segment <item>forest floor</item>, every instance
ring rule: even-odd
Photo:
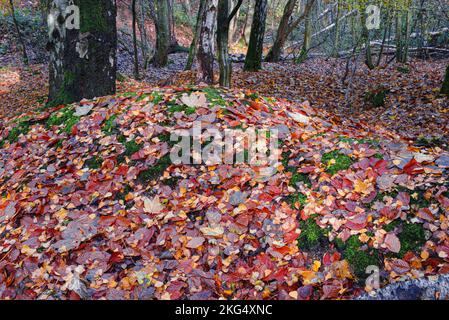
[[[282,97],[297,102],[309,101],[312,106],[324,109],[344,119],[351,118],[352,121],[381,126],[408,139],[421,143],[438,145],[446,148],[449,135],[449,101],[438,94],[445,67],[448,63],[449,59],[442,59],[426,61],[414,60],[405,67],[392,63],[385,67],[369,70],[360,62],[354,75],[350,73],[345,84],[342,80],[346,67],[346,59],[324,59],[314,58],[300,65],[289,62],[273,63],[264,63],[262,71],[256,73],[244,72],[241,63],[234,64],[233,87],[256,91],[266,96]],[[48,72],[45,65],[33,65],[29,67],[19,67],[21,62],[11,58],[2,60],[0,64],[0,115],[12,115],[41,107],[45,104],[48,87]],[[169,65],[163,69],[148,68],[142,81],[133,81],[128,75],[123,82],[118,82],[118,91],[123,92],[136,87],[181,85],[192,84],[196,78],[194,72],[183,71],[186,58],[186,53],[170,55]],[[124,52],[119,58],[119,70],[121,74],[130,75],[132,67]],[[382,95],[385,94],[384,103]]]

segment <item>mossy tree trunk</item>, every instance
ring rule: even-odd
[[[260,70],[262,65],[263,45],[264,38],[265,32],[268,2],[267,0],[256,0],[251,31],[249,44],[245,60],[244,67],[244,71],[256,71]]]
[[[446,69],[445,75],[441,89],[440,93],[445,95],[449,97],[449,64]]]
[[[217,38],[218,56],[220,73],[219,82],[221,86],[226,87],[230,87],[231,85],[232,63],[229,57],[229,52],[228,48],[229,36],[230,23],[242,4],[243,0],[238,0],[235,6],[230,13],[230,0],[219,0],[218,3],[217,26]]]
[[[156,51],[153,62],[156,67],[162,67],[167,65],[168,61],[168,56],[170,44],[169,7],[168,0],[157,0],[156,3]]]
[[[196,56],[200,38],[201,37],[202,23],[202,19],[204,15],[205,8],[205,4],[204,1],[200,1],[199,8],[198,10],[196,23],[194,36],[191,44],[189,50],[189,54],[187,60],[186,67],[185,65],[185,70],[191,70],[194,60]]]
[[[50,52],[49,73],[49,105],[54,105],[70,103],[83,99],[114,94],[116,90],[116,58],[117,40],[116,17],[116,2],[112,0],[76,0],[72,3],[79,8],[79,26],[76,22],[76,11],[70,0],[52,0],[48,21],[49,41],[47,47]]]
[[[302,63],[307,59],[309,51],[311,47],[312,27],[311,15],[310,13],[305,17],[304,36],[303,41],[303,45],[299,56],[297,60],[297,63]]]
[[[332,51],[332,57],[337,58],[339,57],[339,50],[340,30],[340,25],[341,7],[341,0],[338,0],[337,3],[337,8],[335,22],[335,29],[333,46]]]
[[[217,12],[218,0],[205,0],[205,8],[201,23],[201,33],[197,55],[198,65],[198,81],[212,84],[214,79],[214,65],[215,43],[215,32]]]
[[[367,21],[366,22],[365,7],[364,6],[363,9],[360,14],[361,18],[362,36],[363,40],[365,44],[365,63],[367,67],[371,70],[375,68],[372,57],[371,45],[370,38],[370,33],[366,25]]]

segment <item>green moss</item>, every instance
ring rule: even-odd
[[[151,94],[152,100],[152,101],[155,105],[158,104],[164,100],[164,96],[159,92],[155,91]]]
[[[168,107],[167,111],[172,114],[176,112],[183,112],[187,115],[190,115],[195,113],[196,112],[196,108],[194,107],[189,107],[185,105],[180,105],[171,103]]]
[[[29,132],[30,128],[30,125],[28,121],[21,121],[14,127],[9,131],[8,135],[5,140],[10,142],[8,143],[16,143],[21,135],[25,135]],[[4,141],[2,141],[2,145],[0,146],[3,146]]]
[[[318,245],[322,241],[327,239],[324,229],[320,228],[316,222],[314,217],[310,217],[304,221],[300,221],[300,225],[301,233],[297,240],[298,242],[298,247],[305,250],[309,250]]]
[[[101,168],[102,162],[103,164],[103,159],[102,159],[99,157],[95,156],[85,161],[85,165],[90,169],[97,169]]]
[[[212,87],[208,87],[201,90],[205,93],[207,100],[213,104],[222,106],[226,106],[226,102],[222,97],[217,89]]]
[[[138,181],[143,184],[148,184],[149,182],[157,180],[160,176],[162,176],[166,169],[171,165],[171,161],[169,156],[168,154],[163,157],[152,167],[140,172],[138,176]]]
[[[47,121],[47,127],[51,128],[53,126],[59,126],[64,125],[63,129],[62,130],[67,133],[71,132],[72,128],[80,119],[80,117],[73,115],[75,114],[75,110],[74,109],[69,107],[65,107],[65,108],[59,110],[55,112],[51,115]]]
[[[408,67],[404,66],[398,66],[397,69],[397,71],[401,73],[406,74],[410,73],[410,69]]]
[[[365,251],[360,249],[363,245],[357,236],[353,235],[347,240],[342,249],[343,251],[343,256],[348,262],[351,266],[356,276],[360,279],[365,279],[369,275],[366,272],[366,268],[371,265],[379,266],[379,254],[377,250],[371,248]]]
[[[104,122],[104,123],[102,127],[102,132],[108,135],[112,134],[113,130],[117,126],[116,121],[117,115],[115,114],[111,116]]]
[[[286,197],[285,200],[290,204],[293,209],[296,209],[295,204],[298,203],[300,204],[300,207],[298,208],[302,209],[305,205],[307,202],[307,196],[301,193],[296,193],[298,194],[293,194]]]
[[[106,14],[107,14],[107,10],[102,1],[94,0],[84,0],[79,2],[80,10],[80,33],[95,32],[104,32],[108,29]]]
[[[385,231],[390,232],[392,231],[401,224],[401,221],[399,220],[395,220],[391,222],[383,227],[383,228]]]
[[[326,170],[329,174],[333,175],[342,170],[347,170],[352,164],[353,163],[352,159],[348,156],[341,153],[340,154],[337,150],[327,153],[322,156],[322,163],[326,165]],[[335,160],[335,162],[331,164],[331,160]]]
[[[69,71],[65,71],[63,81],[61,86],[55,98],[47,103],[45,107],[46,108],[50,108],[71,103],[77,100],[73,93],[71,92],[71,88],[76,82],[76,77],[75,73]]]
[[[297,183],[302,182],[308,187],[310,188],[312,185],[308,175],[301,173],[295,172],[297,173],[294,173],[289,183],[290,186],[295,187],[297,186]]]
[[[408,223],[404,223],[402,230],[398,237],[400,241],[401,245],[401,249],[398,255],[402,258],[407,252],[411,251],[417,253],[422,247],[426,241],[424,227],[420,224]]]
[[[389,90],[382,87],[381,87],[371,91],[367,92],[365,95],[365,102],[369,103],[371,106],[376,108],[385,106],[386,97],[389,92]]]
[[[259,94],[257,93],[252,93],[248,94],[245,94],[245,97],[246,99],[255,100],[259,98]]]
[[[375,154],[374,157],[380,160],[383,160],[384,158],[383,154],[382,154],[378,152],[378,153]]]

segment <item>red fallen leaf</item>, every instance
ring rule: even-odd
[[[265,277],[265,281],[269,281],[274,280],[281,281],[285,280],[285,278],[289,273],[288,269],[287,267],[283,267],[279,269],[278,269],[272,273],[266,278]]]
[[[403,171],[409,175],[412,175],[424,172],[424,170],[417,161],[413,158],[411,161],[404,166]]]
[[[409,265],[406,261],[399,259],[392,259],[389,263],[391,270],[398,274],[403,274],[409,271],[410,270],[410,266]]]
[[[399,240],[395,234],[393,233],[388,233],[385,238],[384,244],[386,245],[387,249],[391,251],[392,252],[397,253],[400,251],[401,245]]]
[[[291,231],[284,235],[284,240],[286,243],[290,243],[297,240],[298,236],[298,235],[294,229],[293,231]]]
[[[323,294],[322,299],[329,299],[338,297],[341,286],[337,285],[324,285],[323,288]]]

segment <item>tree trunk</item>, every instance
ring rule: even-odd
[[[311,10],[308,10],[308,12],[305,12],[305,24],[303,44],[301,52],[299,57],[298,58],[297,63],[301,63],[305,61],[307,58],[309,50],[310,50],[312,37],[312,25],[311,14]]]
[[[205,9],[204,1],[200,1],[196,24],[195,29],[194,37],[190,46],[189,53],[187,61],[185,68],[185,70],[191,70],[193,63],[194,60],[196,56],[200,38],[201,37],[202,23],[202,19],[204,15]]]
[[[274,43],[266,57],[265,61],[270,62],[279,62],[283,48],[288,35],[287,33],[289,28],[289,21],[293,13],[297,0],[288,0],[288,1],[284,9],[283,15],[279,25]]]
[[[14,5],[13,0],[9,0],[12,18],[15,26],[18,37],[19,42],[22,48],[22,55],[23,61],[25,65],[28,65],[29,61],[28,57],[24,40],[21,32],[20,27],[15,15],[15,9]]]
[[[245,23],[242,30],[242,37],[245,44],[246,45],[248,45],[250,40],[251,26],[253,22],[254,15],[254,11],[252,8],[255,0],[249,0],[248,3],[248,9],[245,20]]]
[[[53,0],[48,20],[49,30],[49,42],[47,46],[50,52],[49,73],[49,105],[65,104],[83,99],[114,94],[116,90],[116,58],[117,40],[116,17],[116,2],[112,0],[106,0],[99,2],[95,0],[76,0],[72,2],[79,8],[80,18],[80,24],[79,29],[65,22],[74,16],[71,11],[66,12],[67,7],[71,4],[71,0]]]
[[[169,11],[168,0],[157,0],[156,17],[156,51],[153,62],[154,66],[158,67],[162,67],[167,65],[168,61],[168,56],[170,44],[169,17]]]
[[[168,11],[169,31],[169,38],[170,52],[174,52],[178,49],[179,45],[177,41],[175,31],[174,10],[174,0],[168,0]]]
[[[339,48],[340,28],[340,24],[341,6],[341,0],[338,0],[337,5],[337,12],[335,22],[335,30],[333,48],[332,53],[332,57],[337,58],[338,58],[339,54]]]
[[[229,58],[228,48],[229,30],[228,18],[229,10],[229,0],[219,0],[218,3],[217,28],[217,41],[218,55],[220,75],[219,81],[221,86],[226,87],[230,87],[231,83],[231,77],[232,67],[231,62]]]
[[[370,38],[370,34],[366,24],[365,8],[363,6],[363,9],[361,13],[362,35],[365,45],[365,63],[367,67],[371,70],[375,68],[372,57],[371,47]]]
[[[256,0],[254,11],[253,21],[251,29],[250,39],[248,49],[245,60],[244,67],[244,71],[257,71],[261,69],[262,62],[263,48],[263,44],[265,32],[266,19],[267,13],[267,0]]]
[[[402,30],[403,28],[402,24],[402,20],[401,13],[399,10],[396,14],[396,40],[396,59],[397,63],[402,61],[403,53],[403,49]]]
[[[236,35],[238,26],[238,20],[240,13],[240,6],[239,8],[232,20],[230,24],[229,31],[229,38],[228,42],[232,44],[234,44],[236,39]],[[229,7],[232,8],[237,4],[237,1],[235,0],[230,2],[233,4]]]
[[[215,39],[214,37],[215,31],[218,1],[219,0],[205,0],[205,8],[201,24],[201,33],[197,55],[198,65],[198,81],[207,83],[212,84],[214,79],[214,67]]]
[[[440,93],[446,95],[448,98],[449,96],[449,64],[446,69],[445,75],[441,89]]]
[[[136,4],[136,0],[132,0],[132,24],[133,44],[133,52],[134,72],[134,77],[135,79],[139,79],[139,63],[138,56],[137,35],[137,25]]]
[[[231,87],[232,62],[230,61],[228,49],[229,35],[230,24],[232,19],[237,13],[243,1],[244,0],[239,0],[232,9],[232,12],[230,12],[230,0],[219,0],[218,3],[217,26],[217,36],[218,56],[220,73],[219,82],[221,86],[226,87]]]

